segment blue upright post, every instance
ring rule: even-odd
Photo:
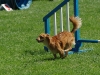
[[[45,33],[51,34],[50,33],[50,25],[49,18],[45,20]]]
[[[80,45],[81,47],[81,42],[78,42],[78,41],[80,38],[80,33],[79,28],[75,33],[75,38],[76,44],[74,49],[73,50],[74,52],[78,52],[79,50]],[[75,17],[79,16],[78,4],[78,0],[74,0],[74,15]]]
[[[79,16],[78,4],[78,0],[74,0],[74,14],[75,18],[77,16]]]
[[[45,20],[45,33],[50,34],[50,22],[49,18]],[[45,45],[44,47],[44,50],[47,51],[48,51],[48,49]]]

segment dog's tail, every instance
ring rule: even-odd
[[[71,33],[75,33],[75,31],[81,27],[82,23],[82,22],[81,18],[77,17],[72,17],[74,16],[70,17],[70,22],[74,23],[73,24],[73,28],[71,32]]]

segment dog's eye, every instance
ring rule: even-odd
[[[40,36],[41,39],[44,37]]]

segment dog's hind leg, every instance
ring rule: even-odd
[[[73,48],[71,47],[68,48],[63,51],[69,52],[67,51],[69,51]]]
[[[73,45],[75,45],[75,41],[73,39],[68,43],[67,43],[65,48],[63,49],[67,52],[71,50]]]
[[[62,58],[65,58],[65,51],[64,50],[59,43],[56,43],[56,47],[58,54],[59,52],[60,58],[64,59]]]
[[[66,52],[62,49],[59,49],[59,52],[60,58],[63,58],[61,59],[65,58],[67,53],[64,53]]]

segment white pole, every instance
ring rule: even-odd
[[[67,2],[67,29],[70,33],[70,26],[69,15],[69,2]]]
[[[56,15],[56,11],[54,14],[54,35],[57,35],[57,26]]]
[[[63,8],[61,6],[60,13],[60,30],[62,33],[63,29]]]
[[[98,43],[100,43],[100,40],[98,40]]]

